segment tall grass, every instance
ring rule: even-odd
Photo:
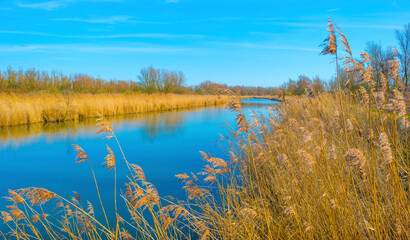
[[[156,94],[152,95],[142,94],[75,94],[71,95],[53,94],[12,94],[0,93],[0,126],[7,126],[31,123],[46,122],[60,122],[70,120],[90,118],[97,117],[97,113],[101,113],[105,116],[112,116],[137,113],[166,111],[179,109],[221,105],[227,102],[228,98],[226,96],[206,95],[188,95],[166,94]]]
[[[408,127],[399,125],[402,120],[397,114],[371,109],[373,117],[369,123],[369,109],[359,105],[359,98],[343,95],[342,100],[346,117],[347,143],[345,139],[339,96],[330,94],[311,99],[306,98],[289,100],[278,109],[279,116],[273,115],[268,118],[256,118],[244,123],[245,132],[232,140],[232,154],[231,169],[238,171],[238,176],[219,181],[221,203],[215,204],[206,200],[201,204],[203,217],[211,230],[212,236],[219,239],[393,239],[408,239],[410,235],[409,160]]]

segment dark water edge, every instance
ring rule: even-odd
[[[129,173],[124,162],[121,158],[120,151],[114,140],[104,140],[102,135],[97,135],[98,128],[95,124],[95,119],[87,119],[82,121],[75,121],[63,123],[36,124],[11,127],[0,129],[0,196],[7,196],[7,189],[16,189],[28,187],[40,187],[48,189],[66,198],[71,198],[74,190],[79,193],[84,202],[88,200],[94,205],[97,219],[103,220],[97,195],[89,166],[85,164],[75,164],[75,152],[71,144],[80,145],[87,153],[93,166],[100,188],[100,192],[109,218],[114,220],[114,171],[105,169],[102,165],[106,153],[106,144],[112,148],[117,158],[117,186],[122,189]],[[185,200],[186,196],[181,183],[175,178],[175,174],[195,172],[201,172],[204,163],[198,151],[210,152],[213,156],[227,159],[226,145],[220,139],[220,134],[225,136],[229,134],[226,123],[231,126],[235,126],[234,118],[235,114],[221,107],[209,107],[195,110],[143,114],[127,115],[112,117],[107,119],[111,124],[129,161],[141,166],[145,173],[147,180],[155,185],[161,197],[170,196],[180,199]],[[249,101],[243,100],[245,113],[249,116],[251,111],[267,113],[266,108],[277,102],[269,100],[253,99]],[[119,198],[119,214],[129,220],[129,215],[122,200]],[[11,204],[2,198],[0,202],[0,211],[6,210],[6,205]],[[0,223],[0,230],[4,231],[5,225]]]

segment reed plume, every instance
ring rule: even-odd
[[[339,41],[341,41],[343,45],[342,46],[343,49],[348,53],[350,57],[353,57],[352,51],[351,50],[350,45],[346,37],[341,30],[337,24],[334,24],[336,27],[338,33],[340,37]]]
[[[390,165],[393,161],[393,155],[388,138],[387,134],[383,132],[381,132],[379,138],[379,148],[382,154],[383,158],[383,165],[387,166]]]
[[[357,169],[361,174],[363,176],[367,175],[366,174],[365,168],[366,162],[367,161],[364,155],[360,149],[356,149],[352,148],[353,149],[349,149],[344,155],[345,160],[350,163],[350,165]]]
[[[106,161],[103,164],[103,166],[107,167],[108,170],[110,170],[114,169],[116,162],[114,154],[110,147],[108,145],[106,146],[108,153],[105,158]]]
[[[327,54],[335,55],[337,52],[337,45],[335,29],[333,24],[330,18],[328,18],[328,25],[327,27],[328,35],[327,37],[320,46],[324,48],[323,49],[321,53],[321,55],[329,55]]]

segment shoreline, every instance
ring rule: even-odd
[[[74,120],[81,120],[98,117],[98,112],[105,116],[115,116],[145,113],[149,113],[170,111],[223,105],[230,99],[226,96],[220,95],[195,95],[191,94],[187,95],[169,94],[100,94],[75,94],[71,95],[53,94],[10,94],[2,93],[0,96],[0,127],[5,127],[37,123],[51,123],[66,122]]]
[[[0,127],[5,127],[39,123],[53,123],[66,122],[74,120],[82,120],[90,118],[97,118],[99,112],[104,116],[115,116],[145,113],[151,113],[192,109],[213,106],[220,106],[225,104],[229,101],[229,97],[225,95],[208,95],[186,94],[123,94],[119,93],[107,94],[103,94],[77,93],[70,95],[43,93],[0,93]],[[264,99],[280,101],[276,96],[239,96],[240,99],[252,98],[253,99]]]

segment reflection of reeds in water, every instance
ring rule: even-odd
[[[50,94],[6,94],[2,93],[0,96],[0,126],[6,126],[30,123],[45,122],[60,122],[69,120],[82,119],[97,117],[97,112],[107,116],[114,116],[126,114],[175,110],[187,108],[191,108],[220,105],[226,102],[227,98],[223,96],[199,95],[154,94],[156,95],[136,94],[76,94],[72,95]]]
[[[159,137],[165,137],[170,136],[182,131],[184,127],[186,118],[195,115],[196,118],[205,119],[221,113],[217,109],[224,111],[223,106],[217,107],[208,108],[207,110],[201,109],[190,111],[176,111],[158,114],[147,114],[141,115],[140,120],[141,124],[143,124],[144,136],[152,140],[153,140]]]
[[[0,127],[0,149],[6,149],[10,147],[19,147],[43,137],[47,143],[53,143],[53,142],[71,138],[74,136],[93,136],[96,130],[95,119],[85,119],[83,120],[77,120],[58,123],[38,123],[4,127]],[[173,112],[153,113],[149,113],[122,115],[113,117],[106,118],[111,121],[118,131],[125,129],[129,130],[141,128],[144,137],[152,140],[161,136],[168,136],[177,133],[183,129],[185,119],[190,112],[191,111],[171,111]]]
[[[95,123],[95,120],[92,124],[88,121],[68,121],[70,122],[58,123],[38,123],[21,125],[6,127],[0,127],[0,149],[6,149],[10,147],[19,147],[36,140],[41,137],[43,137],[47,143],[51,143],[57,140],[67,138],[71,135],[80,133],[88,135],[93,134],[93,128],[85,127]]]
[[[143,127],[144,131],[144,135],[152,140],[157,137],[162,136],[173,134],[182,130],[184,125],[184,120],[186,116],[186,112],[173,112],[175,113],[160,114],[149,114],[142,116],[142,122],[144,125]]]

